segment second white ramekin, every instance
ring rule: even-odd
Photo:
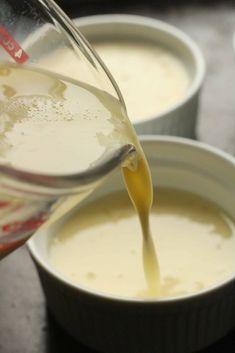
[[[152,18],[142,16],[118,14],[109,14],[105,15],[97,15],[86,17],[82,17],[74,20],[77,27],[92,45],[97,41],[108,40],[121,40],[125,39],[147,43],[150,42],[167,49],[180,58],[190,75],[191,82],[187,91],[184,96],[168,108],[160,113],[153,116],[148,116],[134,124],[138,134],[158,134],[173,135],[194,138],[196,125],[200,93],[205,75],[205,62],[201,51],[196,43],[186,34],[177,28],[166,23]]]

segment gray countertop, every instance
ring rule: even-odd
[[[70,13],[73,16],[107,12],[119,12],[132,13],[151,16],[168,22],[177,26],[189,34],[200,46],[205,56],[207,64],[207,75],[201,98],[201,105],[198,122],[197,133],[198,139],[223,149],[235,156],[235,56],[232,43],[233,32],[235,28],[235,7],[229,2],[210,6],[198,5],[170,5],[161,10],[145,1],[145,5],[138,3],[119,7],[106,4],[103,8],[96,2],[96,6],[88,5],[79,7],[79,3]],[[59,353],[63,352],[76,353],[96,353],[82,346],[69,337],[54,321],[52,317],[48,314],[45,302],[36,271],[25,246],[2,261],[0,265],[0,276],[1,280],[0,293],[0,353]],[[235,331],[219,342],[200,353],[235,353]]]

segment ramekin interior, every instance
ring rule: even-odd
[[[193,96],[197,93],[202,85],[205,75],[205,61],[201,51],[195,42],[184,32],[173,26],[161,21],[147,17],[134,15],[116,14],[110,14],[106,15],[97,15],[79,18],[74,20],[75,24],[78,28],[91,43],[97,40],[120,39],[131,39],[147,41],[158,44],[168,49],[177,55],[183,61],[187,68],[191,77],[191,83],[189,88],[182,98],[172,105],[153,116],[147,116],[144,118],[139,120],[134,124],[137,126],[147,120],[150,121],[166,114],[184,105]]]

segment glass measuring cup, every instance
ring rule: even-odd
[[[111,150],[85,171],[66,175],[49,175],[31,172],[4,164],[0,164],[0,259],[4,256],[25,242],[34,231],[43,224],[58,206],[61,213],[58,212],[57,217],[85,197],[115,168],[130,156],[135,150],[134,146],[128,143]],[[19,2],[12,0],[0,0],[0,63],[9,63],[13,65],[25,65],[37,69],[46,69],[43,57],[53,51],[66,49],[77,61],[79,70],[82,74],[81,80],[85,83],[103,90],[120,101],[125,110],[125,106],[121,94],[111,75],[86,41],[59,7],[51,0],[26,0]],[[64,72],[53,70],[59,74],[64,74]],[[50,66],[49,71],[54,69]]]

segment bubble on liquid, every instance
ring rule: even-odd
[[[41,95],[36,95],[32,96],[27,96],[15,97],[6,103],[5,108],[5,112],[9,117],[12,122],[19,122],[23,120],[27,119],[33,122],[55,122],[70,121],[74,120],[73,115],[67,109],[67,108],[62,100]]]
[[[4,84],[3,86],[2,84],[3,94],[6,98],[10,98],[14,96],[16,93],[16,91],[12,86]]]
[[[61,244],[61,240],[57,237],[54,237],[53,240],[53,244],[56,245]]]
[[[86,274],[86,278],[90,280],[94,280],[97,276],[96,273],[92,272],[87,272]]]
[[[195,284],[195,286],[197,290],[201,290],[205,288],[205,284],[204,286],[203,282],[199,281],[196,281]]]
[[[117,273],[117,278],[119,279],[123,279],[124,277],[123,273],[119,273],[118,275]]]
[[[4,65],[0,65],[0,76],[7,76],[11,74],[11,68],[6,66],[5,63]]]

